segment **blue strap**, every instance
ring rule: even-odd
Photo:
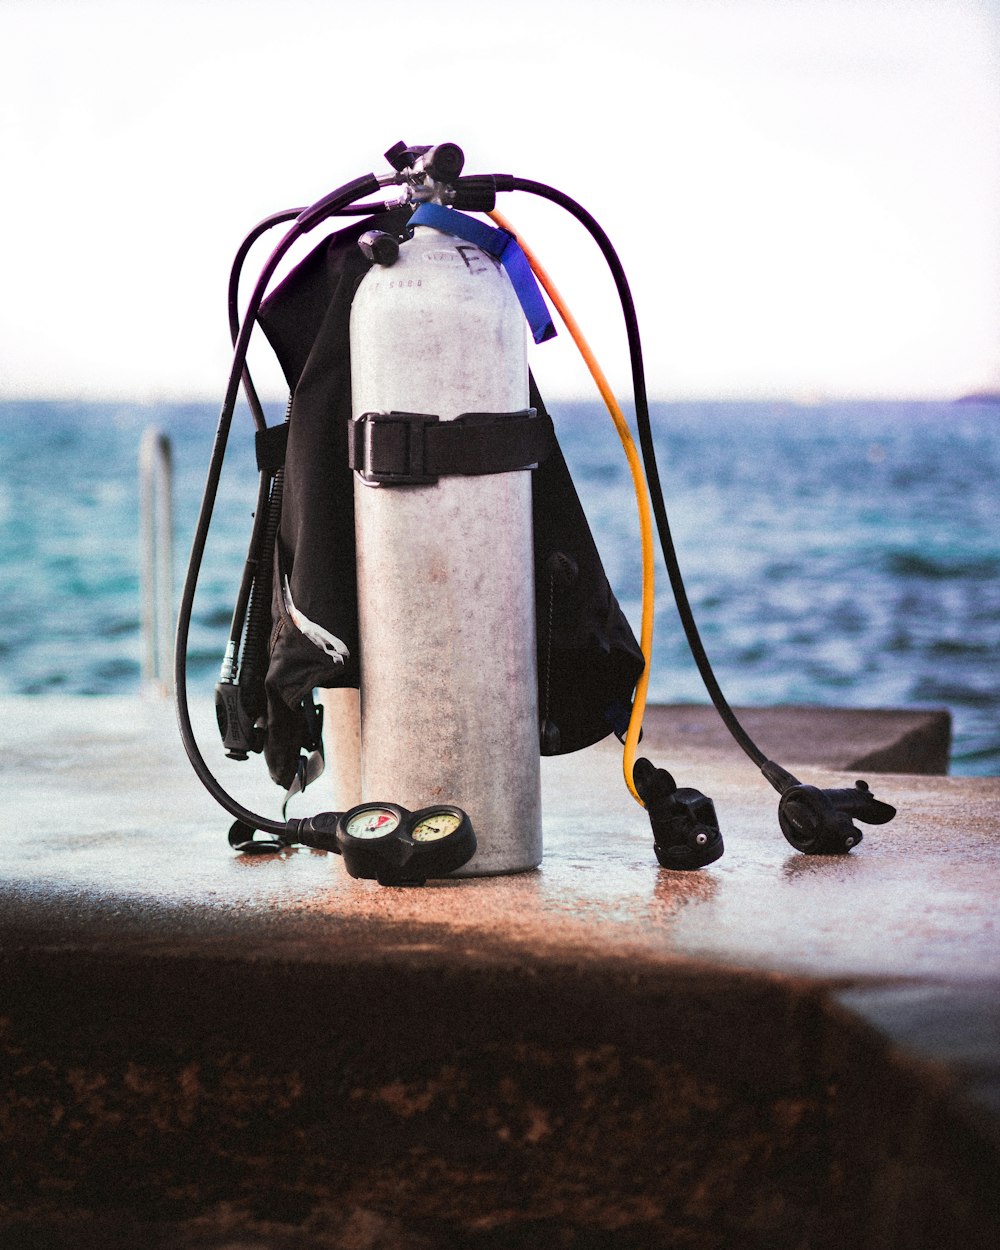
[[[470,242],[501,263],[509,278],[527,319],[535,342],[541,343],[556,336],[556,329],[528,261],[515,237],[506,230],[490,226],[457,210],[429,202],[421,205],[411,214],[410,225],[428,226]]]

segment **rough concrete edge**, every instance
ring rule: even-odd
[[[952,715],[946,709],[928,709],[925,714],[930,718],[927,724],[908,731],[894,743],[862,755],[846,764],[844,771],[867,770],[882,773],[896,773],[914,775],[948,775],[952,743]]]
[[[879,772],[919,775],[948,775],[952,738],[952,713],[943,707],[845,707],[825,705],[783,703],[733,707],[733,713],[765,754],[785,764],[798,768],[819,767],[840,773],[863,769]],[[650,749],[668,751],[675,749],[678,743],[670,736],[671,722],[708,722],[695,729],[682,730],[685,748],[715,758],[743,758],[740,748],[710,702],[668,703],[648,703],[646,723]],[[842,742],[835,736],[820,750],[801,749],[801,741],[780,726],[816,719],[834,720],[838,717],[867,720],[872,728],[881,728],[881,734],[868,733],[867,737],[881,737],[881,743],[866,750],[855,741],[854,752],[861,746],[862,754],[853,756],[850,742]],[[912,727],[904,730],[890,728],[893,722],[909,721]]]
[[[536,981],[547,967],[578,983],[589,982],[591,993],[628,987],[642,998],[670,992],[672,982],[688,988],[706,976],[718,980],[713,992],[725,996],[737,981],[775,990],[806,1031],[799,1040],[804,1051],[812,1050],[811,1066],[835,1084],[841,1073],[853,1073],[863,1097],[867,1083],[890,1071],[892,1090],[912,1092],[913,1105],[903,1118],[925,1128],[931,1125],[958,1125],[960,1142],[970,1143],[976,1155],[976,1175],[1000,1175],[1000,1119],[997,1092],[1000,1087],[1000,1057],[994,1049],[986,1065],[982,1061],[982,1030],[973,1038],[971,1066],[953,1051],[945,1057],[935,1053],[935,1031],[952,1019],[949,996],[955,988],[942,983],[905,979],[828,979],[776,973],[756,968],[722,970],[696,961],[653,961],[637,966],[633,958],[581,964],[567,951],[526,958],[521,950],[507,969]],[[176,967],[188,962],[184,951],[137,951],[108,946],[107,952],[116,964],[134,964],[151,972],[162,959]],[[957,991],[966,1019],[981,1006],[996,1008],[996,980]],[[918,1184],[925,1146],[904,1133],[906,1147],[919,1150],[913,1177],[907,1171],[908,1157],[893,1158],[895,1168],[906,1180],[905,1196]],[[369,972],[377,978],[380,967],[393,966],[405,973],[406,960],[398,950],[373,961]],[[273,962],[275,971],[291,969],[279,950],[252,959],[253,964]],[[50,961],[73,963],[81,952],[76,948],[46,952]],[[891,1198],[900,1179],[895,1173],[884,1182],[869,1175],[865,1183],[884,1187]],[[882,1213],[899,1217],[902,1237],[909,1219],[904,1205]],[[768,1062],[782,1063],[781,1052],[769,1052]],[[986,1012],[987,1031],[995,1010]],[[316,964],[310,964],[310,978],[316,978]]]
[[[863,1040],[884,1047],[886,1061],[910,1073],[924,1092],[942,1099],[961,1122],[977,1136],[987,1139],[1000,1158],[1000,984],[994,979],[970,984],[952,985],[931,981],[858,982],[828,986],[820,991],[824,1010]]]
[[[956,985],[910,977],[883,978],[815,975],[752,965],[720,965],[710,958],[693,956],[662,958],[632,947],[607,953],[595,961],[574,943],[527,948],[500,943],[481,946],[465,969],[482,975],[525,976],[532,982],[548,976],[581,986],[656,997],[676,990],[688,995],[696,984],[712,983],[714,994],[729,995],[737,985],[769,987],[781,994],[789,1006],[811,1004],[811,1010],[858,1040],[860,1048],[880,1051],[886,1063],[909,1075],[928,1098],[938,1099],[1000,1156],[1000,1034],[993,1036],[1000,1018],[1000,979]],[[82,956],[92,971],[109,959],[115,966],[142,968],[153,979],[157,965],[193,965],[206,958],[205,936],[178,940],[153,939],[126,946],[106,935],[68,941],[61,933],[39,933],[35,948],[51,966],[75,964]],[[225,938],[206,953],[212,963],[272,970],[293,978],[297,967],[310,979],[326,974],[336,981],[341,962],[304,949],[299,938],[275,941],[248,958]],[[413,962],[410,946],[371,949],[363,959],[349,961],[354,974],[377,981],[385,973],[405,975]],[[446,941],[429,951],[426,940],[437,935],[439,926],[429,925],[416,934],[420,971],[439,973],[455,966]],[[7,950],[7,958],[23,967],[31,947],[15,945]]]

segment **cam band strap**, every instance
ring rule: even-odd
[[[548,456],[556,440],[549,415],[539,416],[534,408],[512,413],[468,413],[444,422],[437,415],[399,412],[368,412],[352,419],[348,443],[349,464],[368,484],[397,485],[429,484],[447,475],[486,475],[533,468]]]
[[[556,336],[556,330],[529,263],[515,237],[506,230],[490,226],[454,209],[428,202],[420,205],[410,217],[409,224],[428,226],[472,243],[484,252],[500,262],[509,278],[527,319],[535,342],[541,343]]]

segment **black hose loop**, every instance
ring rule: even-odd
[[[196,524],[178,615],[175,643],[174,673],[178,727],[188,757],[196,774],[213,798],[232,815],[258,830],[283,835],[286,830],[285,822],[263,817],[247,809],[227,792],[211,771],[198,746],[194,733],[187,696],[187,651],[194,600],[212,516],[217,496],[228,437],[245,368],[249,342],[259,309],[269,284],[279,264],[296,240],[326,217],[334,215],[363,197],[379,191],[380,183],[373,174],[366,174],[337,189],[300,214],[272,252],[258,277],[237,335],[227,387],[219,417],[201,506]]]
[[[652,434],[638,321],[630,288],[621,261],[603,228],[590,213],[569,196],[543,183],[510,176],[509,189],[523,191],[547,199],[565,209],[587,229],[600,249],[611,272],[622,307],[630,353],[636,419],[641,451],[663,556],[680,619],[694,660],[711,700],[730,733],[748,756],[760,768],[767,762],[767,758],[740,723],[721,690],[702,642],[686,590],[670,528],[660,480]]]

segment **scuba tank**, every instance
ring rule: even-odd
[[[529,406],[525,317],[505,271],[478,248],[429,226],[417,226],[391,266],[375,265],[356,288],[350,322],[355,467],[354,498],[361,667],[361,795],[391,795],[416,808],[445,795],[471,815],[480,849],[462,873],[512,872],[537,867],[542,851],[530,466],[508,472],[440,473],[429,452],[442,423],[461,422],[469,434],[492,432],[503,438],[506,427],[543,420]],[[390,447],[401,451],[395,479],[385,471]],[[402,484],[421,475],[438,480]]]
[[[181,735],[197,775],[235,820],[229,843],[243,853],[268,852],[298,843],[342,853],[349,873],[388,885],[420,884],[431,876],[509,873],[535,867],[542,859],[538,756],[580,749],[614,732],[624,741],[624,782],[650,817],[658,863],[685,871],[713,863],[724,851],[712,800],[636,754],[649,675],[653,613],[653,516],[683,627],[712,701],[737,741],[780,795],[779,824],[788,842],[806,854],[844,854],[862,839],[854,820],[883,824],[895,814],[861,782],[853,790],[817,790],[760,753],[724,699],[698,635],[671,540],[652,441],[637,321],[621,263],[599,223],[562,191],[510,175],[461,176],[464,157],[455,144],[412,148],[400,143],[385,153],[393,172],[357,178],[309,207],[273,214],[251,232],[237,254],[230,286],[230,324],[235,350],[179,614],[175,670]],[[254,530],[215,698],[220,731],[231,759],[262,752],[287,797],[281,820],[249,811],[219,785],[194,740],[186,698],[186,652],[191,610],[230,427],[241,385],[255,420],[260,478]],[[539,281],[582,352],[615,424],[632,472],[642,536],[643,610],[638,644],[611,590],[545,408],[527,369],[525,319],[537,344],[555,334]],[[588,229],[609,264],[622,304],[631,355],[641,463],[626,421],[575,321],[539,262],[495,208],[497,191],[537,194],[565,208]],[[259,323],[283,367],[291,395],[285,424],[269,427],[245,365],[250,334]],[[287,803],[323,769],[324,742],[335,776],[335,810],[289,820]],[[241,320],[237,300],[241,267],[253,242],[270,228],[291,222],[260,274]],[[272,291],[270,281],[292,244],[322,223],[342,214],[365,219],[326,238]],[[489,213],[496,227],[467,213]]]

